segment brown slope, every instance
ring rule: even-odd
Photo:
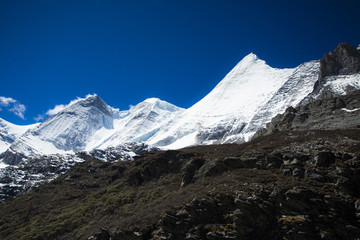
[[[78,165],[53,182],[42,186],[35,192],[9,199],[0,205],[0,239],[86,239],[92,235],[94,239],[109,239],[110,235],[114,239],[186,239],[222,239],[226,236],[230,238],[254,239],[277,239],[285,237],[289,239],[315,239],[325,235],[327,239],[356,239],[359,235],[358,210],[359,200],[360,132],[357,128],[347,130],[288,132],[280,132],[240,145],[199,146],[175,151],[167,151],[144,155],[132,162],[104,163],[90,159]]]

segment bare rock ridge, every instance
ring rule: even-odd
[[[320,61],[319,79],[314,86],[314,90],[296,107],[289,107],[283,114],[279,114],[268,123],[265,128],[258,131],[254,136],[266,135],[277,131],[294,130],[325,129],[323,130],[350,128],[356,128],[360,127],[360,91],[350,85],[346,85],[346,80],[350,78],[355,79],[355,83],[360,84],[360,51],[351,45],[344,43],[338,45],[336,49],[325,55]]]
[[[336,49],[324,55],[320,62],[320,66],[319,77],[318,81],[314,84],[314,91],[316,92],[326,82],[325,78],[329,76],[338,75],[349,75],[360,72],[360,50],[349,44],[345,43],[340,43]]]
[[[266,128],[259,130],[255,135],[255,137],[266,135],[279,131],[291,130],[292,131],[298,131],[316,129],[329,130],[349,128],[360,128],[360,91],[355,91],[348,95],[324,98],[311,102],[304,106],[292,107],[287,108],[285,112],[276,116],[266,126]]]
[[[320,72],[319,79],[323,79],[328,76],[341,74],[348,75],[359,72],[360,70],[360,51],[353,46],[349,44],[345,43],[340,43],[336,49],[324,55],[324,56],[320,61]]]

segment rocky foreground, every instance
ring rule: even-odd
[[[79,164],[51,183],[41,186],[34,192],[7,200],[0,205],[0,239],[358,239],[360,235],[360,129],[354,128],[345,130],[317,130],[277,132],[241,145],[222,145],[194,147],[176,151],[166,151],[146,154],[131,162],[105,163],[91,158]]]

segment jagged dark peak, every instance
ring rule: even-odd
[[[94,105],[104,105],[105,103],[97,94],[93,94],[91,95],[87,95],[86,98],[81,101],[78,102],[83,106]]]
[[[313,93],[317,93],[321,91],[322,86],[326,83],[326,77],[337,75],[349,75],[360,72],[360,50],[351,45],[347,43],[340,43],[336,48],[336,49],[324,55],[320,62],[319,76],[317,81],[315,82],[314,87]]]
[[[75,107],[75,109],[79,106],[83,107],[84,108],[96,107],[97,108],[103,112],[110,115],[110,113],[108,105],[96,94],[87,95],[85,99],[80,99],[75,103],[69,106],[69,110],[72,111]]]
[[[319,80],[320,80],[328,76],[341,74],[346,75],[356,73],[360,71],[360,51],[353,46],[347,43],[340,43],[336,49],[324,55],[320,62],[320,71]]]
[[[360,125],[360,102],[359,100],[360,90],[357,90],[348,94],[339,96],[324,95],[322,99],[315,100],[304,105],[298,106],[296,108],[292,107],[287,108],[283,114],[279,114],[275,117],[267,124],[265,129],[260,130],[254,135],[257,137],[271,134],[280,131],[302,131],[318,129],[327,130],[345,129],[350,128],[355,129],[359,129]]]

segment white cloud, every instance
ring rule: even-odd
[[[85,98],[76,97],[78,98],[69,102],[71,103],[65,105],[63,104],[57,105],[53,108],[48,110],[45,114],[46,115],[50,116],[54,115],[74,104],[89,97],[95,96],[97,94],[87,94]]]
[[[2,106],[6,107],[10,105],[12,103],[16,103],[17,101],[13,99],[14,98],[0,96],[0,106]]]
[[[8,110],[12,112],[16,115],[22,119],[25,119],[24,114],[26,110],[26,109],[25,105],[17,103],[10,109]]]
[[[40,122],[44,120],[45,118],[45,116],[41,114],[38,114],[38,116],[33,118],[36,122]]]
[[[63,110],[67,107],[67,105],[59,104],[61,105],[56,105],[53,109],[49,109],[45,114],[49,116],[50,116],[54,115]]]
[[[14,114],[22,119],[25,119],[24,114],[26,110],[26,107],[18,101],[12,98],[8,97],[0,96],[0,106],[4,107],[9,111],[14,113]],[[1,107],[0,110],[2,110]]]
[[[38,122],[42,121],[47,118],[47,117],[52,116],[56,114],[74,104],[89,97],[96,95],[94,94],[89,94],[84,98],[77,97],[77,99],[73,100],[68,104],[64,105],[64,104],[55,105],[55,107],[46,111],[45,114],[40,114],[36,117],[33,119]]]
[[[52,116],[58,113],[66,108],[71,105],[73,101],[66,105],[62,105],[64,104],[57,105],[53,108],[46,111],[45,114],[38,114],[38,116],[33,119],[38,122],[42,121],[47,118],[47,117]]]
[[[58,113],[68,107],[79,101],[84,99],[85,98],[81,98],[77,97],[77,99],[73,100],[68,104],[64,105],[64,104],[57,105],[53,108],[48,110],[45,114],[45,115],[50,116],[54,115]],[[88,95],[86,97],[90,96],[92,95]]]

